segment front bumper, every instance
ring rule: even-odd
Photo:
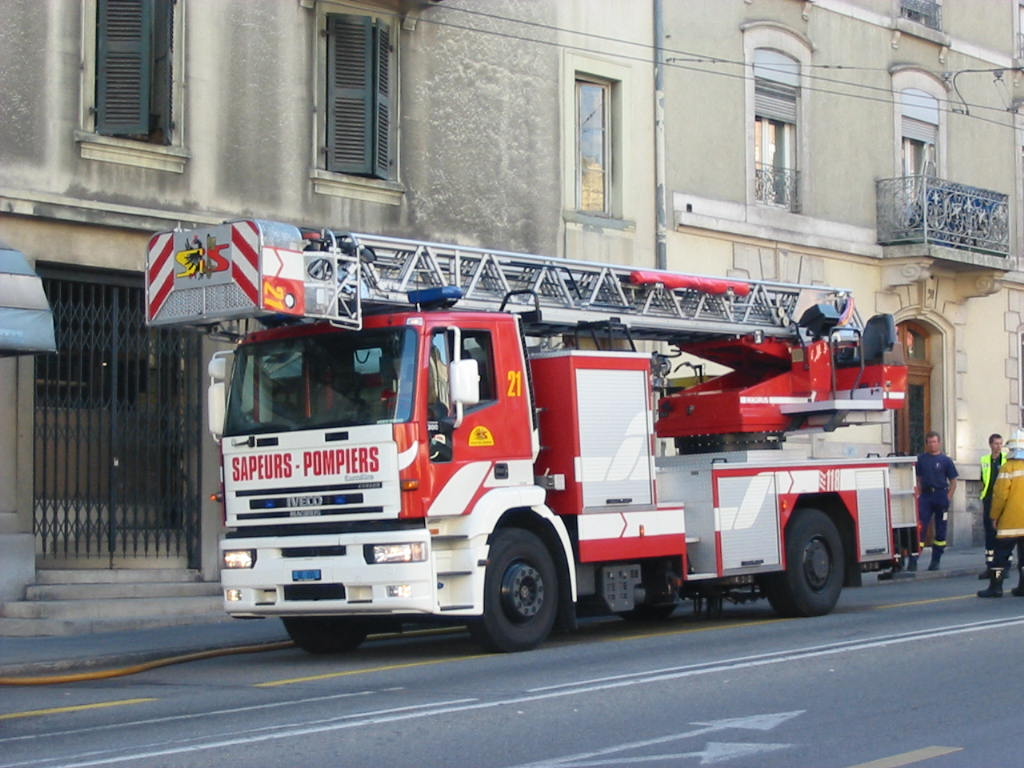
[[[253,568],[224,568],[221,573],[225,611],[235,617],[252,617],[294,615],[437,614],[437,581],[430,549],[430,533],[424,529],[396,531],[265,538],[232,538],[221,542],[221,550],[256,550],[256,560]],[[367,564],[363,545],[400,544],[422,542],[427,557],[421,562]]]

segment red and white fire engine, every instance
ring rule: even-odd
[[[877,315],[861,325],[848,292],[813,286],[697,276],[248,220],[152,237],[147,268],[149,323],[197,327],[237,340],[232,352],[217,352],[210,363],[210,430],[221,445],[226,534],[222,542],[224,608],[235,617],[281,617],[294,642],[311,653],[352,649],[371,631],[422,618],[463,622],[487,649],[528,650],[591,609],[642,618],[665,617],[685,599],[714,614],[730,603],[764,597],[784,616],[811,616],[831,611],[844,585],[859,585],[862,573],[892,568],[899,560],[898,536],[914,529],[912,465],[895,458],[812,459],[808,449],[783,445],[788,434],[884,420],[903,403],[907,370],[892,356],[896,340],[891,316]],[[673,372],[695,370],[697,357],[730,369],[724,376],[672,379]]]

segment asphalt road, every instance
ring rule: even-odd
[[[981,582],[961,577],[845,590],[835,613],[815,619],[780,620],[763,604],[727,608],[721,620],[698,619],[682,610],[665,622],[640,624],[611,619],[589,621],[575,634],[558,636],[534,652],[510,655],[481,655],[464,632],[448,630],[369,642],[351,656],[313,657],[295,649],[207,660],[105,681],[0,690],[0,768],[31,766],[330,766],[447,767],[720,766],[867,768],[1019,765],[1024,742],[1016,674],[1024,667],[1024,599],[979,600],[973,596]]]

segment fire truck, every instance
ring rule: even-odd
[[[316,654],[354,649],[371,633],[421,620],[464,623],[484,648],[505,652],[532,649],[557,629],[572,629],[580,616],[601,612],[642,619],[666,618],[686,599],[699,611],[717,615],[724,604],[764,598],[783,616],[814,616],[832,611],[843,586],[859,586],[863,573],[898,568],[901,542],[914,526],[912,463],[892,457],[811,458],[808,440],[785,442],[788,435],[891,420],[891,409],[902,407],[907,384],[891,316],[875,315],[862,324],[849,291],[819,286],[693,275],[249,220],[153,236],[147,266],[148,322],[154,326],[194,327],[234,343],[209,361],[209,429],[220,445],[225,534],[221,546],[225,611],[239,618],[280,617],[297,646]]]

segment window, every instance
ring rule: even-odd
[[[433,418],[444,416],[450,408],[447,367],[451,361],[452,333],[439,329],[433,333],[430,350],[428,392],[428,410]],[[491,338],[491,334],[486,331],[465,330],[461,334],[461,348],[460,359],[475,359],[478,365],[480,405],[497,400],[497,394]]]
[[[939,123],[939,107],[937,99],[922,90],[910,88],[900,92],[901,115],[901,146],[902,168],[903,176],[924,175],[937,176],[936,164]]]
[[[237,353],[225,429],[225,435],[253,434],[307,429],[407,422],[412,416],[412,398],[417,348],[415,332],[408,328],[365,331],[361,334],[325,333],[305,337],[270,340],[240,346]]]
[[[799,63],[785,54],[769,49],[757,49],[754,53],[754,122],[755,200],[760,204],[784,207],[793,211],[799,210],[796,134],[799,90]]]
[[[611,85],[607,82],[577,79],[576,84],[576,112],[577,116],[576,147],[576,205],[578,210],[593,213],[609,213],[609,186],[611,178],[611,140],[610,119]]]
[[[941,30],[941,4],[936,0],[900,0],[900,13],[902,17],[935,30]]]
[[[97,0],[96,19],[95,130],[100,135],[134,139],[157,144],[170,144],[173,127],[172,112],[172,57],[174,0]]]
[[[327,45],[325,155],[325,167],[328,171],[384,179],[393,178],[391,71],[391,31],[388,23],[365,16],[341,14],[327,14]]]
[[[1014,54],[1017,59],[1024,59],[1024,3],[1018,3],[1016,45]]]

